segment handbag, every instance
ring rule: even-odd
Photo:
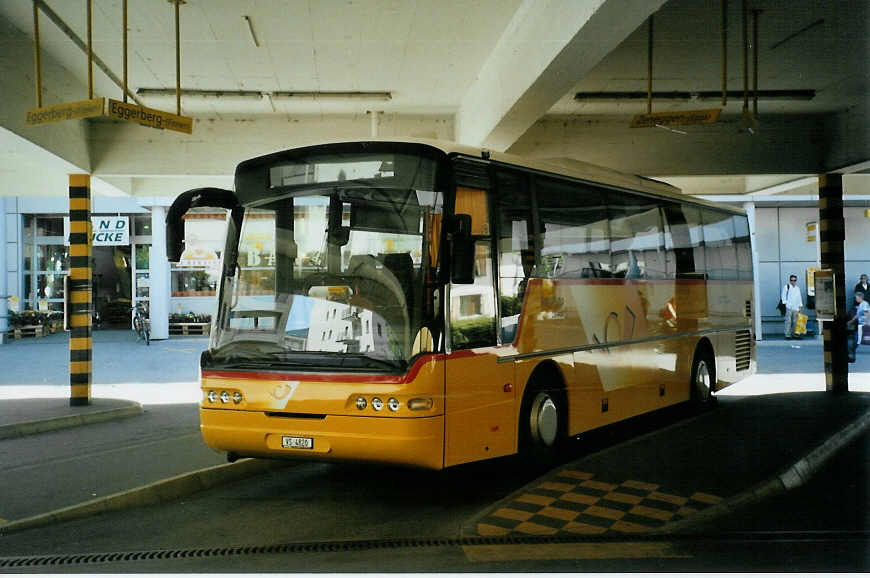
[[[778,309],[781,315],[785,315],[786,310],[786,306],[784,302],[780,299],[779,303],[776,308]]]

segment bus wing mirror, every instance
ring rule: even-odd
[[[180,261],[184,248],[184,226],[183,217],[190,209],[198,207],[211,207],[232,210],[240,205],[233,191],[216,188],[209,187],[194,189],[184,192],[175,199],[166,215],[166,249],[168,261],[175,262]]]
[[[472,219],[470,214],[458,214],[453,217],[450,230],[451,234],[451,281],[456,284],[472,284],[474,280],[474,268],[475,244],[471,234],[471,227]]]

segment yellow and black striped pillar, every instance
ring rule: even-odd
[[[835,278],[836,306],[839,316],[832,322],[823,322],[824,348],[824,362],[826,378],[826,390],[833,393],[848,392],[848,361],[846,319],[848,312],[846,300],[845,266],[844,259],[845,225],[843,207],[842,175],[838,174],[819,175],[819,220],[821,263],[821,268],[832,270]]]
[[[69,219],[70,223],[69,250],[69,295],[67,302],[70,309],[67,313],[70,331],[70,406],[90,405],[91,396],[92,368],[92,323],[91,319],[92,301],[91,236],[91,212],[90,175],[75,174],[69,176]]]

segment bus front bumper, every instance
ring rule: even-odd
[[[360,461],[399,464],[435,469],[443,469],[443,444],[444,422],[443,416],[414,418],[372,417],[329,415],[322,419],[271,417],[262,412],[206,409],[201,407],[200,414],[202,435],[207,445],[215,450],[234,454],[240,457],[250,457],[342,461]],[[314,441],[312,449],[291,449],[283,447],[284,437],[310,438]]]

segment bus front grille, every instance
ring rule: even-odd
[[[750,365],[751,351],[751,334],[749,330],[740,330],[736,332],[735,341],[735,353],[736,371],[743,371],[749,369]]]
[[[752,317],[752,303],[750,300],[746,300],[748,301],[745,301],[745,317],[751,319]]]

